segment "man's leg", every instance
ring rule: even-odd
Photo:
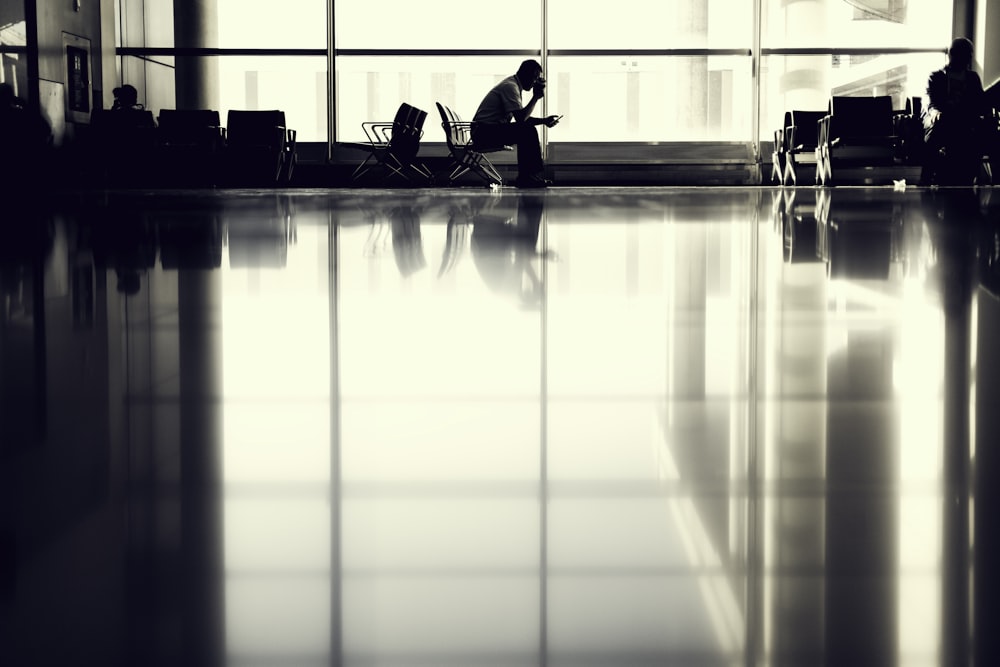
[[[536,127],[525,123],[515,123],[513,124],[517,128],[516,133],[517,156],[519,177],[523,179],[540,175],[544,165],[542,159],[539,139]]]
[[[540,175],[543,167],[539,138],[535,127],[526,123],[510,123],[504,124],[477,125],[473,132],[473,140],[476,145],[486,148],[514,144],[517,149],[517,158],[519,178],[526,179]]]

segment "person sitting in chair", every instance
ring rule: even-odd
[[[119,111],[144,110],[143,104],[138,103],[138,92],[136,88],[129,84],[125,84],[120,87],[113,88],[114,101],[111,110]]]
[[[971,185],[977,176],[982,157],[980,138],[985,110],[985,98],[982,82],[978,74],[972,69],[974,49],[972,41],[963,38],[953,40],[948,51],[948,61],[944,68],[931,72],[927,86],[927,105],[922,115],[925,143],[926,157],[921,180],[921,184]]]
[[[559,117],[554,115],[541,118],[531,116],[537,102],[544,96],[545,85],[541,64],[533,60],[524,60],[515,74],[504,79],[491,89],[483,99],[472,120],[471,130],[473,144],[483,147],[493,147],[514,144],[517,148],[518,177],[515,183],[518,187],[540,188],[548,185],[542,174],[544,165],[536,126],[543,124],[551,128],[558,123]],[[533,91],[528,104],[522,104],[522,91]]]

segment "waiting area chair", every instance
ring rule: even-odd
[[[224,158],[226,183],[230,185],[253,186],[271,186],[290,183],[296,162],[296,130],[287,127],[284,112],[279,110],[230,110],[227,115]]]
[[[449,107],[438,102],[436,104],[440,115],[449,153],[450,162],[441,175],[446,184],[450,185],[466,173],[473,172],[489,185],[503,185],[503,177],[489,159],[486,154],[513,149],[509,146],[479,146],[474,144],[471,133],[471,123],[462,120],[460,116]]]
[[[832,185],[840,169],[859,168],[866,171],[894,165],[898,148],[898,138],[895,134],[893,106],[891,96],[860,97],[834,96],[830,100],[829,113],[820,121],[817,174],[822,185]]]
[[[811,165],[813,173],[813,183],[819,182],[819,175],[818,171],[820,162],[818,155],[820,121],[827,115],[827,111],[811,110],[791,110],[785,114],[786,123],[783,129],[783,136],[785,143],[785,158],[781,181],[783,185],[797,185],[802,171],[801,166],[806,164]]]
[[[156,138],[156,123],[151,111],[140,109],[117,110],[95,109],[91,113],[89,132],[90,153],[96,157],[96,173],[104,185],[121,186],[135,186],[148,185],[153,179],[153,165],[152,156]]]
[[[220,115],[217,110],[203,109],[161,109],[158,116],[157,143],[158,168],[162,173],[162,181],[173,185],[196,186],[211,186],[216,183],[220,158],[225,147],[226,133],[220,122]]]
[[[416,161],[427,112],[404,102],[399,106],[393,121],[366,121],[362,123],[362,128],[367,138],[366,142],[346,142],[339,145],[367,152],[367,156],[351,174],[351,182],[357,182],[364,176],[376,170],[380,171],[383,182],[391,177],[396,176],[410,183],[429,183],[433,177],[429,169],[424,165]]]

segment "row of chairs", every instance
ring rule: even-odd
[[[785,112],[782,126],[775,131],[772,161],[772,181],[784,185],[797,185],[802,179],[804,170],[812,170],[814,184],[832,185],[839,170],[856,168],[870,170],[898,165],[919,165],[922,136],[920,121],[921,97],[908,98],[905,110],[894,110],[891,96],[866,97],[832,96],[826,110],[791,110]]]
[[[424,164],[416,160],[423,133],[423,129],[428,113],[405,102],[400,105],[393,121],[368,121],[361,123],[368,141],[362,142],[344,142],[341,146],[364,151],[368,154],[351,175],[351,182],[357,182],[367,174],[378,170],[383,181],[396,176],[412,184],[427,185],[434,183],[451,184],[470,172],[489,185],[503,185],[503,177],[489,158],[490,153],[513,150],[512,146],[479,146],[472,141],[471,122],[465,121],[454,110],[440,102],[436,103],[445,137],[449,162],[444,169],[435,174]]]
[[[924,161],[924,142],[921,118],[922,97],[907,98],[904,109],[894,109],[891,97],[886,95],[866,97],[833,96],[826,110],[791,110],[785,112],[782,126],[774,132],[774,151],[772,155],[772,182],[793,186],[798,184],[805,172],[812,171],[814,184],[832,186],[842,173],[857,169],[869,174],[874,170],[888,168],[920,167]],[[996,149],[986,142],[983,147],[982,166],[979,183],[992,185],[991,152]],[[1000,131],[997,119],[985,119],[987,126],[990,122]]]
[[[290,183],[296,163],[296,130],[287,127],[284,112],[279,110],[229,110],[224,126],[216,109],[161,109],[157,118],[148,109],[129,110],[93,110],[90,127],[91,155],[98,156],[100,176],[109,184],[141,184],[145,182],[181,185],[275,186]]]

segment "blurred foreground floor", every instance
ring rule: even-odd
[[[988,665],[1000,662],[993,625],[997,600],[998,385],[1000,381],[1000,193],[964,189],[558,188],[539,192],[471,190],[162,191],[63,196],[41,209],[6,215],[0,229],[0,656],[3,665],[587,666],[718,665]]]

